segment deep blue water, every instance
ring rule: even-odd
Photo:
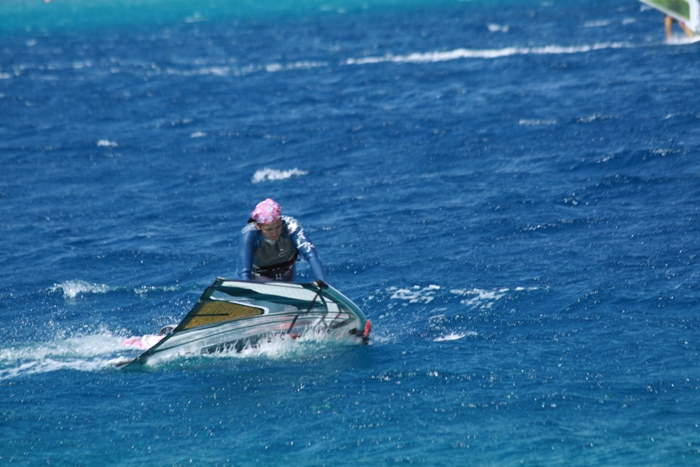
[[[395,1],[207,2],[53,0],[49,3],[20,0],[0,3],[0,464],[77,465],[425,464],[430,465],[697,465],[700,461],[700,208],[700,99],[697,92],[698,45],[679,37],[665,41],[662,15],[632,0],[582,1]],[[141,373],[125,373],[112,365],[139,352],[120,343],[181,319],[216,276],[234,277],[238,234],[255,204],[269,195],[302,222],[319,250],[330,283],[354,300],[374,323],[372,341],[367,347],[325,340],[281,341],[241,354],[182,358]],[[308,266],[300,263],[299,281],[310,280]]]

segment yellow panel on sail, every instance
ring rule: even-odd
[[[263,314],[263,309],[240,304],[220,301],[208,301],[202,303],[198,310],[190,314],[182,325],[182,329],[190,329],[205,325],[217,324],[219,323],[257,316]]]

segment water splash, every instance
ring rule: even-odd
[[[53,292],[61,291],[66,298],[73,299],[79,295],[92,294],[103,294],[113,290],[113,289],[106,285],[90,283],[82,280],[70,280],[59,284],[55,284],[50,290]]]
[[[119,353],[124,352],[125,348],[121,343],[121,338],[106,331],[101,331],[96,334],[72,337],[48,342],[33,343],[5,348],[0,348],[0,380],[9,379],[33,374],[54,372],[65,369],[81,371],[96,371],[111,367],[118,361],[123,360]]]
[[[457,333],[453,332],[443,336],[435,338],[434,341],[435,342],[452,341],[462,339],[468,336],[476,336],[479,334],[473,330],[469,332],[461,333]]]

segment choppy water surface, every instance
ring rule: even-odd
[[[681,36],[665,41],[662,15],[634,1],[540,2],[501,1],[384,2],[211,3],[53,0],[49,3],[21,1],[0,4],[0,445],[0,463],[7,464],[280,464],[324,465],[392,463],[502,465],[693,465],[700,461],[699,283],[700,119],[697,91],[698,45]],[[121,342],[180,320],[216,276],[234,277],[238,233],[256,202],[270,195],[303,223],[319,250],[330,282],[356,302],[374,323],[374,334],[368,347],[320,338],[273,341],[259,349],[167,361],[144,373],[125,373],[112,365],[140,351]],[[301,263],[299,280],[309,280],[309,269]]]

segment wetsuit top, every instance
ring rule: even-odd
[[[267,241],[256,227],[255,222],[251,222],[242,229],[239,248],[238,269],[238,277],[243,280],[250,280],[254,269],[282,267],[291,262],[289,267],[293,267],[293,262],[298,252],[305,258],[310,265],[315,280],[325,280],[325,275],[322,264],[314,246],[306,235],[301,225],[292,216],[281,216],[283,224],[282,232],[278,240],[273,243]]]

